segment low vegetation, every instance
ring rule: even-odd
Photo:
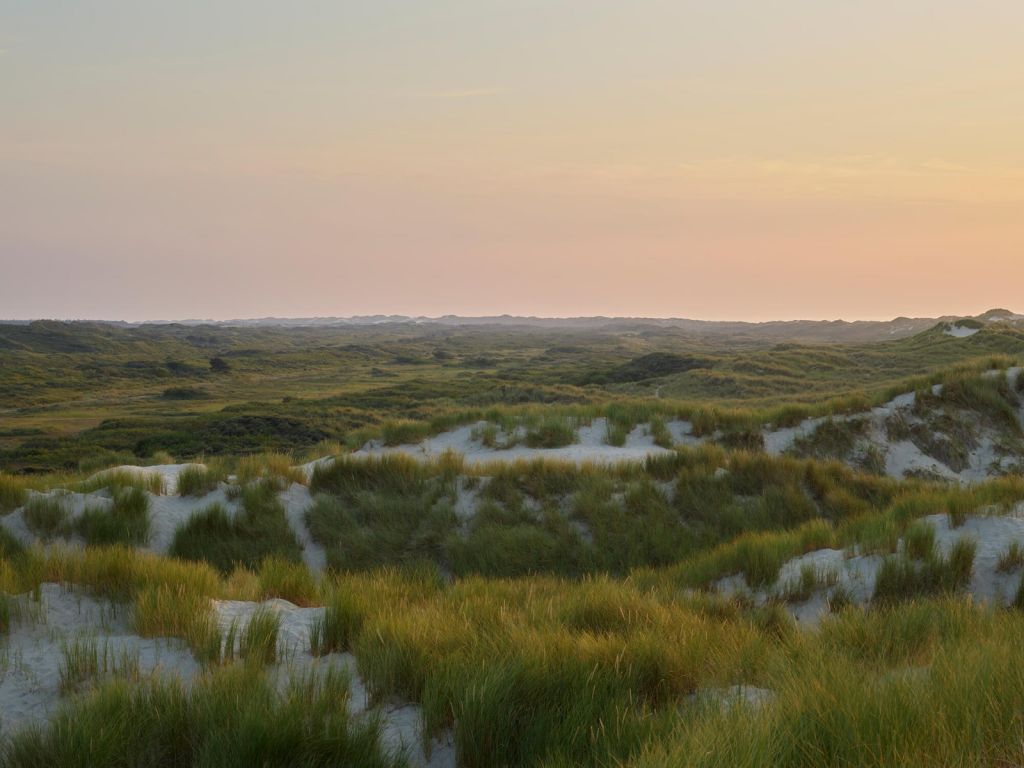
[[[117,492],[109,509],[102,509],[98,507],[88,507],[72,522],[72,530],[89,545],[108,545],[120,543],[131,545],[144,545],[149,539],[150,531],[149,498],[140,487],[131,487]]]
[[[233,513],[220,504],[215,504],[193,515],[191,519],[177,530],[169,553],[182,559],[208,562],[223,573],[228,573],[239,566],[255,569],[269,556],[295,562],[301,561],[301,548],[286,518],[284,509],[276,496],[276,484],[271,480],[264,480],[243,488],[241,494],[240,511]]]
[[[217,671],[188,688],[178,681],[157,679],[134,685],[119,680],[106,684],[88,696],[67,705],[48,728],[17,733],[6,747],[4,763],[12,768],[46,765],[343,765],[365,768],[389,768],[400,763],[382,754],[377,720],[354,720],[347,713],[348,682],[342,675],[330,674],[298,678],[279,696],[270,681],[256,670],[242,666]]]
[[[1016,765],[1024,761],[1015,723],[1024,707],[1018,644],[1024,629],[1024,585],[1008,609],[967,599],[976,547],[965,534],[950,546],[926,517],[945,514],[954,529],[977,515],[1005,513],[1024,500],[1024,481],[1015,473],[972,486],[884,477],[886,456],[862,452],[869,424],[858,415],[903,393],[915,392],[915,410],[887,425],[892,439],[907,439],[956,468],[986,428],[1016,447],[1022,381],[980,371],[1008,368],[1024,350],[1020,331],[987,326],[967,342],[936,331],[876,344],[818,345],[740,338],[716,341],[641,324],[594,333],[389,326],[366,331],[148,328],[130,332],[89,325],[35,324],[5,334],[0,386],[12,409],[0,437],[0,515],[15,511],[45,545],[23,546],[9,527],[0,527],[0,633],[34,632],[42,583],[57,582],[101,601],[138,636],[183,642],[202,670],[191,682],[140,673],[140,658],[99,636],[68,639],[60,659],[61,710],[46,725],[3,731],[2,765],[402,765],[383,750],[378,716],[349,714],[349,676],[336,671],[340,653],[352,653],[373,707],[417,703],[428,737],[451,735],[461,766],[622,766]],[[670,451],[642,462],[600,467],[545,460],[471,467],[454,453],[421,463],[398,455],[364,460],[348,453],[371,439],[390,445],[410,443],[467,424],[485,447],[565,447],[601,418],[611,446],[642,434]],[[158,474],[116,468],[173,461],[198,462],[179,473],[176,492],[200,509],[176,531],[167,558],[138,551],[149,540],[151,495],[167,492]],[[789,561],[826,548],[882,561],[870,601],[815,554],[799,569]],[[211,600],[270,600],[311,608],[308,647],[290,648],[281,604],[248,607],[230,627]],[[782,457],[764,454],[762,428],[796,426],[809,416],[825,419]],[[311,573],[292,525],[303,522],[326,556],[327,570]],[[1020,542],[1007,541],[996,568],[1014,581],[1024,562]],[[829,609],[814,631],[793,620],[813,597]],[[682,421],[708,445],[673,449]],[[312,499],[300,522],[280,499],[304,498],[306,484]],[[74,401],[78,434],[58,432]],[[308,477],[300,464],[330,454]]]

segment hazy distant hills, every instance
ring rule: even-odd
[[[698,336],[742,338],[809,343],[866,342],[905,338],[923,332],[941,323],[966,319],[955,315],[927,318],[900,317],[886,321],[802,320],[761,322],[713,321],[677,318],[607,317],[602,316],[561,318],[504,315],[473,317],[447,315],[433,318],[398,315],[365,315],[348,317],[279,318],[273,317],[219,321],[197,319],[138,323],[119,321],[67,321],[130,328],[171,325],[234,328],[348,328],[365,326],[410,325],[445,327],[488,327],[583,330],[625,331],[652,327],[676,329]],[[1024,316],[1004,309],[994,309],[969,319],[987,323],[1005,323],[1024,328]],[[28,325],[34,321],[0,321],[9,325]]]

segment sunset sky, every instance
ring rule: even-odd
[[[997,305],[1024,312],[1024,3],[1019,0],[714,0],[404,0],[287,2],[260,0],[0,0],[0,318],[43,317],[129,319],[342,315],[378,313],[680,316],[713,319],[864,318],[980,312]]]

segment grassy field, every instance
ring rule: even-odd
[[[843,345],[783,343],[721,334],[710,337],[657,326],[612,325],[606,330],[388,325],[357,328],[297,329],[167,325],[126,328],[106,325],[41,322],[0,328],[0,465],[11,471],[67,470],[121,456],[138,461],[162,451],[181,459],[274,450],[303,451],[324,440],[347,441],[402,423],[444,422],[493,409],[545,409],[550,405],[607,407],[619,402],[665,410],[714,408],[757,419],[813,410],[832,400],[838,405],[878,401],[900,381],[941,373],[955,366],[1016,359],[1024,352],[1024,333],[1008,325],[991,325],[970,338],[954,339],[937,328],[896,341]]]
[[[995,567],[1017,594],[1007,602],[973,600],[969,589],[981,550],[968,538],[942,550],[926,517],[939,515],[957,529],[979,516],[1002,518],[1024,501],[1024,478],[1012,472],[968,487],[923,478],[893,479],[871,467],[836,462],[863,428],[855,419],[830,421],[794,443],[793,455],[771,456],[746,439],[764,424],[792,425],[809,415],[851,413],[914,390],[920,423],[888,425],[894,434],[927,446],[923,429],[956,405],[1019,436],[1019,391],[981,371],[1012,367],[1024,353],[1024,333],[996,324],[962,339],[934,330],[889,342],[814,345],[639,325],[598,330],[393,326],[317,329],[37,324],[0,330],[0,515],[23,522],[32,545],[0,526],[0,635],[5,635],[0,687],[30,673],[20,642],[50,643],[62,627],[41,625],[48,585],[60,584],[102,607],[99,630],[69,638],[59,650],[53,715],[26,728],[9,728],[0,710],[0,766],[419,765],[388,747],[389,715],[412,706],[423,729],[416,748],[448,745],[459,766],[623,766],[1004,766],[1024,763],[1024,675],[1017,660],[1024,623],[1024,542],[1007,540]],[[474,465],[451,453],[431,461],[346,455],[370,437],[396,445],[485,417],[493,424],[479,439],[496,445],[520,427],[523,445],[555,447],[574,439],[565,426],[606,417],[608,445],[620,444],[635,424],[647,423],[656,442],[675,417],[720,440],[628,463],[600,467],[546,460]],[[827,550],[878,561],[877,579],[867,600],[852,600],[833,574],[806,567],[792,583],[779,577],[792,559]],[[119,464],[168,463],[202,461],[178,476],[176,492],[146,476],[92,473]],[[195,504],[163,556],[147,551],[161,513],[170,504]],[[138,647],[157,638],[187,660],[188,677],[153,672]],[[828,595],[820,623],[798,623],[792,606]],[[329,453],[336,457],[306,474],[293,465]],[[307,565],[310,547],[321,549],[325,567]]]

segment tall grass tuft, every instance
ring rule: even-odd
[[[242,510],[233,516],[219,504],[215,504],[195,514],[176,531],[170,550],[173,556],[188,560],[208,562],[227,575],[239,565],[256,571],[264,559],[273,556],[296,563],[301,562],[301,546],[296,539],[276,494],[276,485],[269,479],[253,485],[245,486],[242,491]]]
[[[977,543],[970,539],[961,538],[951,548],[948,554],[944,556],[933,553],[920,564],[901,557],[890,557],[885,560],[877,575],[872,602],[887,604],[958,591],[970,582]]]
[[[293,483],[306,484],[306,475],[301,468],[293,465],[291,454],[269,452],[244,457],[238,460],[235,469],[236,478],[238,483],[243,486],[260,481],[266,481],[278,488],[284,488]]]
[[[28,500],[23,511],[23,518],[27,526],[38,536],[45,539],[51,539],[58,536],[67,536],[71,533],[70,515],[66,499],[59,495],[37,495]]]
[[[179,495],[183,497],[187,496],[202,497],[214,490],[217,486],[226,476],[222,468],[209,465],[195,465],[183,468],[177,477],[177,490]]]
[[[255,611],[239,636],[239,657],[247,662],[259,665],[272,664],[277,660],[278,653],[277,646],[277,640],[280,628],[280,616],[272,610],[262,608]]]
[[[27,501],[28,495],[26,483],[21,478],[0,472],[0,514],[5,514],[24,505]]]
[[[353,591],[339,587],[329,594],[326,602],[324,616],[312,626],[310,635],[311,653],[318,656],[334,652],[348,651],[352,649],[354,641],[364,624],[366,617],[370,612],[365,600]]]
[[[259,669],[238,664],[199,678],[191,688],[179,681],[158,678],[135,685],[116,680],[65,706],[47,726],[19,731],[10,738],[5,751],[5,765],[15,768],[81,765],[137,766],[148,765],[171,766],[342,765],[354,768],[398,768],[402,760],[382,753],[379,721],[373,718],[354,719],[347,712],[348,679],[337,673],[299,675],[280,693]]]
[[[117,490],[111,509],[87,508],[73,523],[73,530],[90,545],[107,545],[118,544],[143,545],[148,541],[150,533],[149,499],[144,490],[136,486]]]

